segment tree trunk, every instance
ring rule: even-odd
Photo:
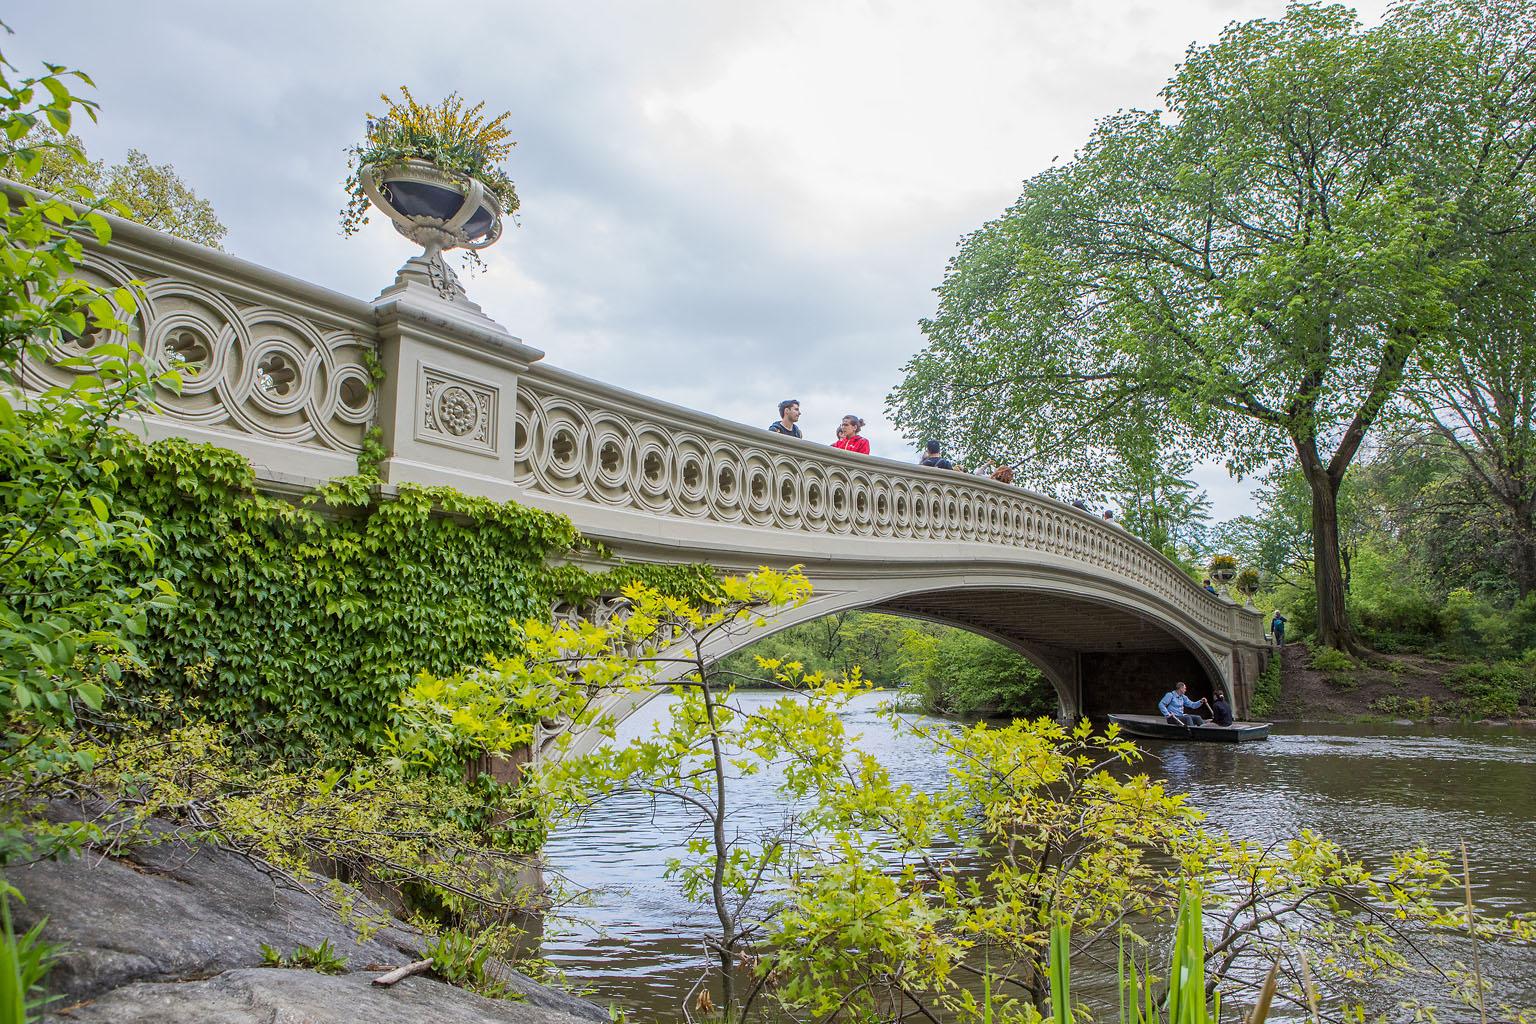
[[[1044,1017],[1048,1017],[1050,1010],[1048,973],[1041,972],[1033,960],[1026,959],[1021,965],[1022,971],[1020,983],[1027,993],[1035,1009]]]
[[[712,880],[712,897],[721,930],[721,940],[718,950],[722,996],[720,1010],[723,1020],[728,1024],[735,1015],[735,956],[737,941],[735,921],[727,902],[724,884],[725,871],[729,857],[725,833],[727,812],[726,765],[720,738],[713,693],[702,663],[698,667],[709,726],[709,732],[715,788],[715,803],[712,824],[714,848],[714,860]]]
[[[1317,640],[1323,645],[1352,654],[1361,654],[1361,645],[1350,623],[1346,606],[1337,514],[1337,496],[1341,479],[1335,479],[1315,456],[1308,458],[1306,451],[1301,451],[1301,467],[1312,493],[1313,560],[1317,611]]]
[[[1514,509],[1513,541],[1514,547],[1513,558],[1514,578],[1520,599],[1524,599],[1536,591],[1536,510],[1529,504]]]

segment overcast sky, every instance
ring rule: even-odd
[[[227,223],[230,253],[362,298],[383,289],[413,248],[381,222],[346,240],[337,228],[347,145],[359,139],[364,111],[381,109],[378,94],[408,83],[419,100],[435,100],[453,90],[508,111],[517,147],[508,166],[523,202],[518,226],[486,253],[489,271],[465,283],[485,311],[561,367],[744,422],[767,426],[781,397],[801,398],[807,437],[831,441],[842,413],[862,415],[875,453],[905,459],[910,450],[883,416],[884,398],[923,341],[919,329],[956,242],[1016,199],[1022,181],[1080,146],[1096,118],[1124,107],[1148,107],[1190,43],[1212,41],[1228,21],[1282,14],[1284,0],[1037,0],[672,2],[290,3],[23,0],[1,15],[16,33],[0,41],[8,61],[29,72],[42,59],[85,69],[96,80],[102,123],[80,130],[92,156],[118,161],[131,146],[175,167]],[[1216,466],[1200,471],[1220,519],[1249,510],[1247,490]],[[1374,22],[1385,3],[1373,0],[1359,9]]]

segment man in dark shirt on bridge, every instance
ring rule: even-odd
[[[954,469],[953,462],[940,454],[941,449],[938,440],[930,440],[926,443],[924,453],[919,461],[920,465],[932,468],[949,469]]]
[[[803,436],[797,422],[801,414],[799,400],[787,399],[779,403],[778,408],[780,415],[780,420],[770,425],[768,429],[772,432],[776,432],[799,438]]]

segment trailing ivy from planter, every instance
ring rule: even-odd
[[[583,600],[640,580],[676,596],[692,595],[714,574],[707,567],[622,565],[596,574],[570,564],[546,564],[583,544],[568,518],[519,505],[469,497],[450,488],[402,486],[396,495],[381,498],[376,479],[359,476],[336,481],[296,503],[259,493],[249,463],[229,450],[173,439],[126,445],[120,500],[150,520],[164,542],[160,570],[181,594],[175,610],[154,617],[140,652],[151,671],[122,682],[120,700],[170,693],[176,706],[158,713],[169,720],[187,712],[235,726],[255,748],[285,755],[341,747],[369,750],[386,735],[392,705],[416,672],[447,673],[480,660],[487,652],[515,653],[513,621],[548,615],[554,600]]]

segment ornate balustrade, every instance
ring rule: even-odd
[[[1232,636],[1249,615],[1201,590],[1172,562],[1122,529],[1053,499],[967,474],[862,456],[718,419],[606,385],[539,363],[523,374],[517,390],[513,481],[523,491],[650,514],[789,533],[995,545],[1062,557],[1139,584],[1216,634]],[[1250,628],[1250,641],[1262,640],[1262,629]]]
[[[378,405],[368,367],[377,346],[374,307],[235,258],[221,255],[131,223],[114,220],[114,242],[108,250],[90,250],[80,262],[83,277],[98,285],[131,287],[139,305],[130,322],[133,338],[150,357],[165,365],[179,358],[183,384],[178,392],[160,391],[161,415],[152,419],[151,433],[185,435],[221,443],[238,438],[241,451],[261,463],[312,479],[352,471],[367,427],[377,417]],[[76,356],[104,339],[93,332],[49,347],[56,358]],[[48,381],[63,382],[70,372],[49,364],[29,364],[28,372]]]
[[[1119,528],[1050,498],[967,474],[858,455],[749,427],[596,382],[540,362],[542,353],[523,345],[461,296],[406,268],[393,286],[369,304],[127,222],[115,221],[111,248],[90,252],[82,263],[87,276],[101,284],[132,285],[141,297],[132,330],[151,357],[185,361],[182,392],[164,395],[145,429],[154,436],[182,435],[231,447],[250,458],[268,484],[296,486],[352,472],[367,429],[377,423],[389,454],[382,468],[386,482],[449,483],[477,493],[574,509],[584,506],[643,515],[658,524],[714,524],[750,531],[791,556],[798,536],[810,547],[841,537],[867,552],[872,541],[911,541],[914,557],[943,557],[936,544],[982,546],[1064,560],[1149,593],[1213,635],[1253,645],[1264,642],[1260,617],[1205,593],[1168,559]],[[84,337],[56,348],[55,356],[74,355],[98,339]],[[45,364],[32,371],[57,380],[67,372]],[[375,390],[370,367],[382,367],[383,380]]]

